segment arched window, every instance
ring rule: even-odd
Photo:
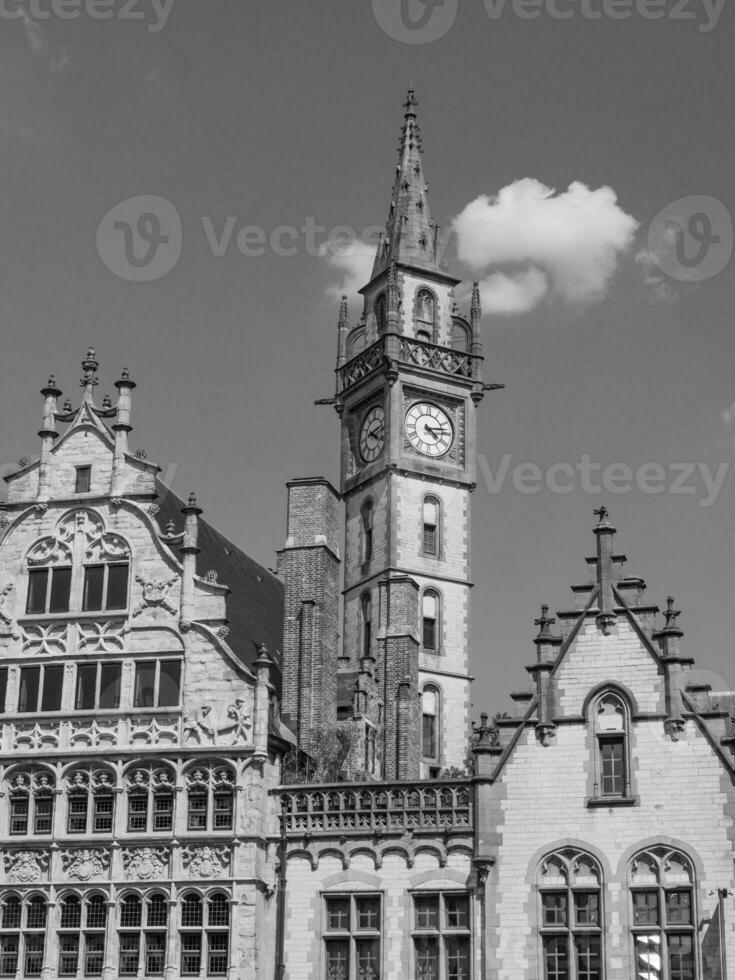
[[[452,323],[452,348],[459,352],[468,353],[470,349],[470,331],[467,325],[460,321],[455,319]]]
[[[165,767],[150,766],[146,768],[136,767],[126,773],[126,784],[128,808],[127,829],[129,833],[170,832],[173,826],[174,786],[174,773]]]
[[[421,602],[422,628],[422,644],[424,651],[431,653],[438,653],[440,646],[440,595],[435,589],[426,589],[423,593]]]
[[[374,307],[376,326],[378,336],[382,336],[386,332],[387,326],[387,310],[385,294],[381,294],[376,301]]]
[[[350,359],[364,349],[365,345],[365,329],[355,329],[349,336],[347,342],[347,359]]]
[[[361,598],[361,642],[362,656],[367,657],[371,655],[372,625],[372,601],[369,593],[365,593]]]
[[[541,951],[544,970],[544,980],[603,980],[602,932],[602,897],[603,879],[599,864],[592,856],[573,848],[567,848],[544,857],[537,871]]]
[[[67,833],[76,835],[109,834],[113,831],[115,781],[112,772],[103,769],[97,770],[78,769],[67,775]]]
[[[60,614],[70,612],[108,610],[125,610],[128,605],[130,550],[128,544],[116,532],[106,532],[104,523],[98,514],[89,510],[78,510],[65,514],[57,525],[54,534],[39,540],[27,554],[28,584],[26,615]]]
[[[433,293],[427,289],[421,289],[417,292],[415,307],[415,324],[416,338],[421,341],[431,343],[436,342],[436,299]]]
[[[439,735],[440,727],[441,691],[434,685],[427,685],[423,688],[421,701],[422,705],[422,753],[424,760],[438,762],[440,753]]]
[[[100,977],[103,973],[106,943],[107,909],[107,901],[103,895],[91,895],[82,902],[78,896],[71,895],[64,898],[61,903],[59,939],[59,977],[75,977],[80,974],[85,977]]]
[[[683,853],[665,846],[647,848],[634,857],[629,866],[629,881],[631,908],[631,930],[637,977],[659,980],[696,980],[696,939],[695,878],[692,863]]]
[[[440,545],[440,521],[441,507],[439,499],[434,496],[426,496],[423,503],[423,534],[422,541],[424,554],[438,557]]]
[[[163,976],[165,969],[166,941],[168,918],[168,902],[165,896],[159,893],[154,893],[144,902],[136,895],[129,895],[124,897],[120,906],[119,957],[119,976],[138,976],[142,957],[143,976]]]
[[[368,500],[363,503],[361,510],[361,548],[362,564],[368,563],[371,560],[373,551],[373,532],[374,506],[372,500]]]
[[[620,695],[613,691],[606,691],[595,698],[591,705],[590,716],[595,744],[594,785],[594,798],[607,800],[626,799],[631,797],[628,744],[629,714],[626,703]]]
[[[206,766],[197,766],[188,770],[186,780],[188,803],[188,818],[187,825],[189,830],[210,831],[232,830],[234,822],[234,773],[228,768],[213,763]]]
[[[0,977],[15,977],[18,972],[21,977],[41,977],[44,963],[46,926],[48,908],[46,900],[43,896],[32,896],[23,903],[19,897],[10,895],[1,902],[0,933]]]
[[[204,974],[208,976],[226,976],[229,963],[229,940],[230,906],[229,898],[223,893],[217,892],[208,897],[206,904],[206,920],[204,913],[204,905],[200,896],[195,894],[188,894],[184,897],[181,908],[180,932],[181,950],[181,976],[200,976],[203,958],[206,954]]]
[[[45,770],[30,770],[13,774],[8,780],[9,816],[9,832],[11,836],[31,835],[36,836],[49,835],[52,831],[55,781],[52,775]]]

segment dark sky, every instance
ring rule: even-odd
[[[636,231],[630,241],[605,256],[611,267],[599,294],[579,302],[554,286],[556,252],[582,265],[586,256],[564,239],[564,207],[527,226],[537,238],[506,254],[508,276],[544,269],[551,287],[535,306],[513,315],[493,312],[484,317],[486,375],[508,387],[481,406],[478,450],[486,477],[510,457],[501,489],[482,477],[473,499],[475,705],[500,708],[507,690],[524,688],[539,604],[568,607],[570,584],[584,581],[596,506],[607,503],[631,571],[648,579],[652,603],[676,595],[690,652],[718,688],[735,686],[731,640],[735,583],[735,471],[726,470],[714,501],[704,482],[734,455],[733,270],[726,233],[701,264],[680,272],[662,257],[669,279],[636,255],[659,240],[646,232],[661,210],[694,236],[716,235],[733,211],[733,10],[689,0],[689,19],[645,19],[643,0],[505,4],[450,0],[436,9],[408,0],[405,13],[441,37],[401,28],[398,0],[266,0],[175,0],[170,8],[139,0],[131,20],[119,1],[108,20],[95,19],[91,0],[67,21],[42,0],[14,19],[0,15],[2,300],[2,464],[6,473],[20,456],[37,452],[41,386],[53,371],[66,395],[78,399],[79,360],[92,342],[102,361],[100,399],[127,365],[136,382],[132,446],[147,448],[181,496],[195,488],[210,520],[254,557],[271,566],[284,538],[285,481],[300,474],[338,478],[338,424],[333,410],[312,405],[333,392],[336,342],[335,272],[300,229],[306,224],[362,231],[386,220],[405,90],[412,80],[416,87],[433,215],[446,227],[470,203],[525,178],[563,194],[577,181],[594,192],[607,186]],[[114,218],[133,227],[129,203],[98,227],[116,204],[150,194],[169,200],[181,222],[181,256],[166,275],[141,283],[106,267]],[[578,471],[557,480],[572,492],[553,492],[552,465],[576,466],[587,455],[591,465],[630,467],[632,489],[594,493]],[[236,237],[245,226],[260,228],[267,243],[258,256],[239,252]],[[523,493],[516,466],[533,463],[542,474],[538,493]],[[652,494],[635,485],[645,463],[664,468]],[[580,236],[604,237],[603,219],[591,208]],[[229,217],[233,234],[223,256],[212,253]],[[280,238],[294,255],[269,245],[279,225],[298,230]],[[672,492],[682,466],[695,469],[681,492]],[[456,266],[458,274],[487,276],[494,270]],[[147,223],[140,227],[152,240],[167,229]]]

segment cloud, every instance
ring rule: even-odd
[[[370,280],[377,247],[356,238],[347,240],[343,239],[325,242],[319,249],[319,255],[326,260],[329,267],[340,275],[338,280],[329,284],[326,290],[328,298],[338,301],[342,295],[353,296]]]
[[[658,302],[671,302],[679,298],[670,278],[663,274],[662,269],[669,255],[675,251],[677,238],[676,229],[670,226],[663,226],[655,239],[649,234],[648,246],[637,253],[634,260],[642,272],[644,284],[650,288],[652,299]]]
[[[573,182],[565,192],[558,194],[537,180],[526,178],[505,187],[495,196],[482,195],[467,205],[454,220],[459,259],[479,272],[486,272],[483,278],[485,307],[488,312],[519,313],[533,309],[547,297],[557,297],[570,304],[585,305],[603,300],[617,272],[621,258],[630,248],[640,224],[619,207],[614,189],[607,187],[592,190],[580,182]],[[510,265],[516,267],[505,273],[492,267]]]
[[[730,406],[722,410],[722,414],[723,422],[727,425],[731,425],[735,420],[735,402]]]

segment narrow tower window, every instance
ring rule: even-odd
[[[417,339],[424,342],[435,342],[436,330],[436,300],[433,294],[427,289],[422,289],[417,293],[415,312],[415,326]]]
[[[90,492],[91,486],[91,466],[76,466],[75,492],[77,494]]]
[[[383,293],[377,300],[374,308],[376,321],[376,325],[378,336],[382,336],[386,332],[387,326],[387,320],[386,299]]]
[[[362,656],[370,656],[371,648],[371,627],[372,607],[371,596],[367,593],[361,598],[362,640]]]
[[[628,740],[628,713],[623,699],[614,692],[608,691],[598,697],[592,704],[592,720],[594,728],[595,750],[595,776],[594,795],[596,799],[627,799],[631,796],[630,785]]]
[[[366,501],[363,505],[361,510],[362,526],[362,564],[368,563],[372,559],[373,547],[373,529],[374,507],[372,501]]]
[[[428,589],[423,593],[422,602],[422,646],[425,651],[434,653],[438,652],[439,646],[438,630],[440,607],[440,596],[434,589]]]
[[[423,506],[423,550],[426,555],[438,556],[439,552],[439,533],[440,501],[435,497],[430,496],[425,498]]]
[[[431,685],[424,688],[422,694],[422,753],[425,760],[438,761],[439,754],[438,749],[439,716],[440,706],[440,693],[437,687]]]

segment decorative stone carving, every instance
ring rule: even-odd
[[[21,635],[12,616],[7,613],[4,608],[6,605],[14,590],[14,584],[10,581],[0,593],[0,635],[9,635],[16,639]],[[0,537],[2,532],[0,530]]]
[[[229,870],[230,856],[230,848],[225,846],[214,847],[205,846],[201,847],[185,847],[182,852],[183,863],[190,876],[196,878],[211,878],[218,877],[225,871]]]
[[[142,593],[141,602],[133,611],[133,617],[140,615],[147,608],[162,608],[172,614],[176,614],[177,608],[170,603],[168,598],[171,590],[178,580],[176,577],[166,581],[153,579],[149,580],[136,574],[136,582],[142,586]]]
[[[100,878],[105,876],[110,864],[109,852],[105,849],[99,848],[97,849],[65,849],[61,851],[62,868],[67,877],[83,882],[96,878]]]
[[[122,621],[110,621],[105,623],[83,622],[77,623],[78,635],[78,648],[80,652],[115,652],[123,650],[125,645],[126,623]]]
[[[158,504],[152,503],[146,509],[146,511],[150,516],[155,517],[160,513],[160,508]]]
[[[15,883],[26,884],[39,881],[48,869],[49,861],[48,852],[40,850],[6,851],[3,857],[5,870],[10,880]]]
[[[123,865],[127,879],[148,880],[160,879],[167,876],[170,857],[170,849],[163,847],[143,847],[141,848],[125,848],[122,852]]]
[[[242,699],[237,699],[235,705],[229,705],[226,710],[226,719],[221,723],[213,713],[212,705],[203,705],[184,717],[183,726],[184,740],[185,744],[192,742],[199,744],[222,744],[219,737],[227,734],[229,744],[249,744],[251,740],[250,734],[252,727],[249,713],[245,709],[246,702]]]
[[[43,749],[58,748],[60,743],[60,732],[58,723],[50,722],[43,725],[39,723],[17,724],[13,725],[13,739],[12,743],[13,749],[17,751],[28,750],[38,751]]]
[[[217,636],[225,641],[229,636],[231,631],[229,626],[223,624],[217,631]]]
[[[71,728],[70,743],[74,749],[81,746],[98,747],[113,746],[118,744],[118,721],[98,721],[94,719],[91,723],[75,725]]]
[[[179,718],[174,716],[150,717],[132,719],[130,739],[132,745],[159,745],[163,744],[170,745],[177,744],[179,740]]]
[[[32,654],[62,655],[67,653],[69,631],[68,624],[56,624],[45,625],[27,625],[21,632],[23,653]]]

